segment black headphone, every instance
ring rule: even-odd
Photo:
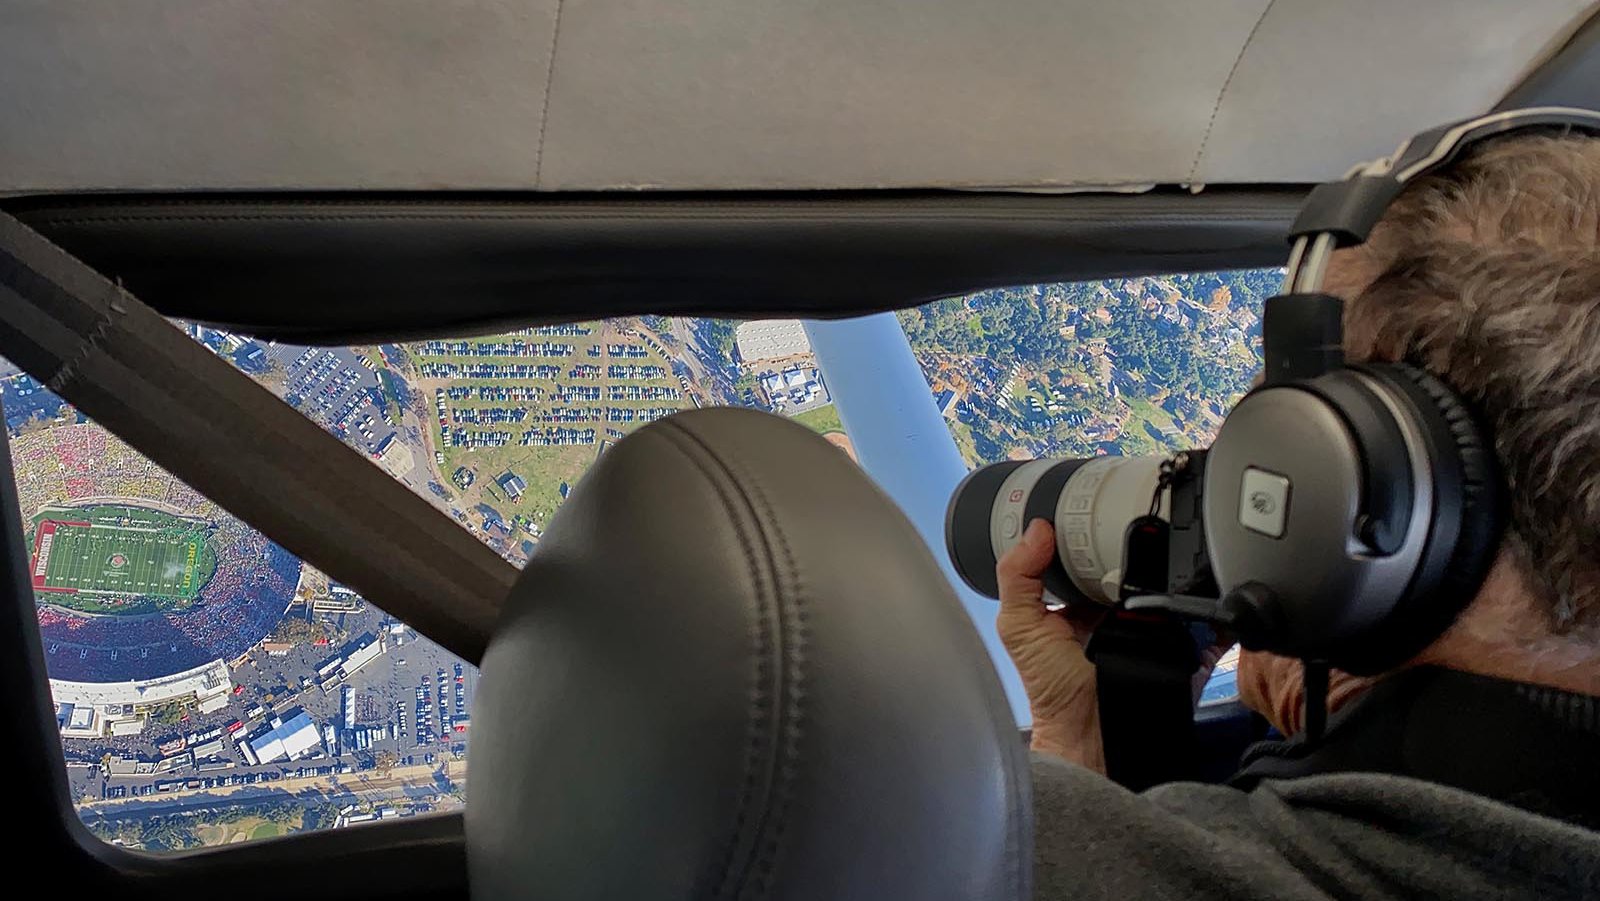
[[[1311,191],[1291,230],[1292,251],[1283,293],[1266,301],[1263,323],[1266,380],[1231,410],[1207,456],[1202,501],[1204,526],[1223,606],[1248,646],[1329,664],[1360,675],[1382,672],[1410,659],[1441,635],[1475,596],[1493,562],[1506,515],[1505,493],[1489,435],[1473,410],[1445,382],[1408,363],[1345,365],[1342,350],[1342,299],[1320,291],[1332,250],[1362,243],[1390,203],[1412,181],[1446,166],[1478,142],[1512,132],[1539,129],[1600,135],[1600,112],[1551,107],[1496,113],[1421,133],[1389,157]]]

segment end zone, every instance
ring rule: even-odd
[[[35,591],[71,594],[77,593],[77,588],[50,586],[45,584],[50,553],[56,531],[60,526],[79,527],[88,527],[91,523],[79,521],[67,521],[45,520],[39,524],[36,534],[32,564],[32,586]]]

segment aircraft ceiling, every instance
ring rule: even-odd
[[[1353,160],[1382,155],[1415,129],[1490,108],[1558,47],[1594,8],[1588,0],[1343,0],[1182,0],[818,3],[712,0],[686,5],[630,0],[504,0],[476,3],[397,0],[159,2],[155,0],[80,0],[74,3],[9,3],[0,23],[0,194],[89,191],[779,189],[857,188],[1134,189],[1153,184],[1306,183],[1339,176]]]

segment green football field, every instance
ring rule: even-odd
[[[50,594],[52,602],[93,612],[144,612],[152,605],[159,609],[181,606],[194,599],[215,570],[216,561],[205,525],[144,508],[105,506],[74,510],[55,510],[41,516],[35,529],[34,588]],[[144,603],[129,603],[137,597]]]

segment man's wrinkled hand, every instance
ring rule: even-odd
[[[1031,521],[1020,542],[997,562],[1000,608],[997,620],[998,634],[1018,670],[1029,700],[1033,721],[1033,749],[1057,755],[1097,772],[1106,772],[1101,738],[1095,670],[1084,654],[1083,645],[1103,611],[1049,611],[1043,602],[1044,586],[1041,577],[1055,555],[1054,529],[1043,519]]]

